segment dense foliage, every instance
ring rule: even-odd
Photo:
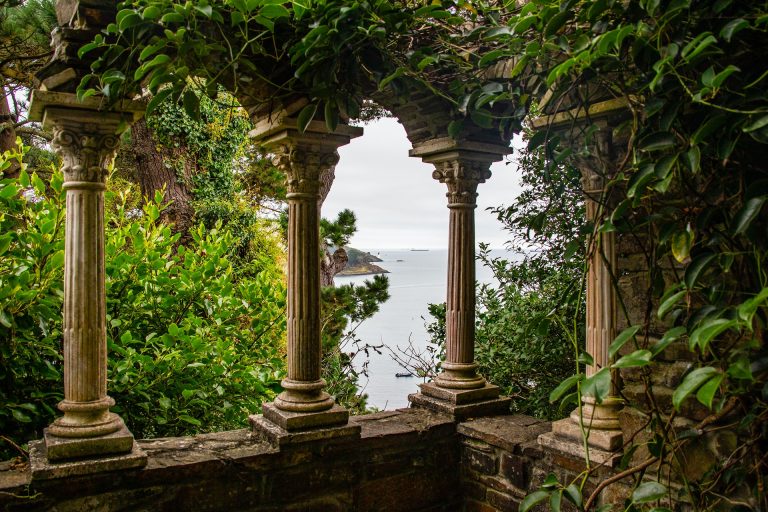
[[[219,229],[194,228],[190,245],[177,246],[178,235],[157,220],[163,207],[161,194],[138,211],[124,208],[132,192],[128,189],[107,192],[111,206],[107,219],[107,310],[110,392],[117,402],[116,407],[137,437],[174,435],[242,426],[249,413],[257,412],[261,403],[274,397],[284,372],[285,289],[279,260],[250,277],[237,276],[231,263],[232,235]],[[3,407],[0,413],[0,429],[10,442],[20,445],[39,435],[56,414],[55,405],[61,397],[61,325],[64,211],[61,175],[54,173],[49,184],[24,171],[18,179],[0,180],[1,263],[0,284],[0,362]],[[6,155],[3,166],[8,158],[21,159],[21,155]],[[3,454],[8,455],[9,445],[2,444]]]

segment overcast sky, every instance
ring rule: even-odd
[[[407,156],[411,146],[401,125],[395,119],[380,119],[364,126],[364,136],[352,140],[350,144],[339,149],[340,158],[333,187],[323,206],[322,216],[333,219],[344,207],[353,210],[357,217],[357,232],[349,245],[363,249],[400,249],[423,248],[435,249],[447,247],[449,213],[445,195],[447,187],[431,177],[434,166],[422,163],[420,159]],[[486,208],[510,203],[519,192],[515,163],[503,161],[492,165],[492,177],[478,187],[478,207],[476,211],[476,237],[478,242],[486,242],[496,249],[502,247],[507,238],[500,224]]]

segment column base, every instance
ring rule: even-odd
[[[106,434],[87,437],[66,437],[55,434],[56,430],[51,428],[44,429],[44,441],[47,459],[53,462],[63,460],[122,454],[132,452],[134,445],[134,437],[121,420],[118,429]],[[110,413],[112,417],[117,415]]]
[[[327,427],[345,425],[348,423],[349,414],[346,409],[336,404],[326,410],[310,412],[301,412],[287,411],[279,408],[273,403],[263,404],[262,411],[264,418],[283,429],[290,432],[310,429],[322,427]]]
[[[582,396],[582,408],[577,408],[571,413],[570,418],[572,422],[578,425],[580,421],[580,412],[583,417],[583,423],[586,428],[604,430],[609,430],[620,431],[620,426],[618,418],[618,414],[624,404],[621,398],[609,396],[605,398],[598,404],[593,397],[587,396]]]
[[[314,427],[308,427],[298,430],[289,430],[278,424],[265,415],[250,415],[249,419],[253,432],[265,439],[272,445],[278,447],[320,441],[330,441],[343,442],[360,438],[361,426],[348,423],[346,419],[343,423],[324,424]],[[348,412],[338,405],[333,408],[337,408],[344,412],[345,419],[348,417]],[[263,409],[266,413],[268,404],[264,404]],[[322,413],[314,413],[313,417]],[[289,415],[298,414],[288,412]]]
[[[482,387],[477,389],[450,389],[442,388],[433,382],[419,385],[421,392],[409,395],[409,401],[412,407],[421,407],[453,416],[457,421],[472,417],[476,417],[507,414],[511,403],[511,397],[500,397],[500,391],[498,386],[487,383]]]
[[[584,462],[586,459],[586,454],[583,442],[580,437],[576,439],[561,436],[553,431],[542,434],[538,437],[537,441],[539,445],[551,452],[557,452]],[[590,446],[589,449],[589,459],[592,465],[604,465],[611,468],[616,468],[619,464],[623,456],[622,451],[610,451]],[[560,420],[570,422],[570,419]]]
[[[621,430],[606,430],[590,427],[587,419],[585,417],[584,422],[584,432],[587,438],[587,443],[589,447],[611,452],[619,450],[623,447],[623,435]],[[578,423],[574,422],[572,418],[566,418],[552,423],[552,433],[561,438],[572,440],[583,444],[583,437],[582,432]]]
[[[45,480],[77,476],[114,471],[143,468],[147,463],[147,456],[129,433],[130,439],[130,444],[127,451],[122,453],[103,454],[86,458],[51,459],[49,453],[50,448],[61,450],[64,446],[71,451],[77,451],[71,443],[76,440],[68,439],[63,440],[66,444],[58,444],[61,438],[53,439],[47,434],[44,440],[35,441],[30,443],[29,455],[31,476],[33,481]]]

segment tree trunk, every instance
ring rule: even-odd
[[[175,151],[160,149],[144,119],[141,119],[132,126],[132,150],[136,165],[136,177],[143,195],[152,200],[156,191],[164,189],[164,201],[171,204],[162,212],[161,220],[172,223],[176,232],[181,232],[183,240],[194,221],[194,209],[192,205],[193,196],[187,185],[192,176],[194,163],[187,159],[183,158],[184,148]],[[179,179],[176,168],[172,165],[165,164],[180,160],[184,162],[183,177]]]
[[[15,149],[16,145],[16,132],[14,128],[14,124],[16,120],[10,109],[8,94],[9,94],[4,86],[0,90],[0,95],[3,95],[0,99],[0,125],[5,125],[0,131],[0,154],[6,151]],[[3,173],[3,178],[15,178],[19,176],[20,167],[17,161],[13,160],[10,165]]]
[[[335,275],[345,268],[348,260],[348,255],[343,247],[339,247],[332,253],[324,241],[321,241],[321,248],[323,252],[320,264],[321,287],[334,286],[334,280]],[[331,189],[335,176],[335,168],[331,168],[322,172],[319,178],[320,183],[318,205],[320,210]]]

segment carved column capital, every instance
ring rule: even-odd
[[[52,148],[62,160],[62,171],[64,175],[65,188],[103,188],[116,154],[122,132],[129,127],[128,121],[134,115],[117,112],[105,112],[63,107],[45,108],[44,125],[51,128],[53,133]]]
[[[305,145],[298,143],[285,143],[275,149],[273,163],[286,173],[289,198],[293,195],[317,195],[319,190],[319,178],[324,171],[335,166],[339,160],[339,156],[335,147],[327,147],[316,145]]]
[[[453,159],[434,163],[435,167],[432,177],[448,186],[447,196],[450,207],[454,205],[476,207],[477,186],[491,176],[490,163],[486,161],[482,161],[462,159]]]

